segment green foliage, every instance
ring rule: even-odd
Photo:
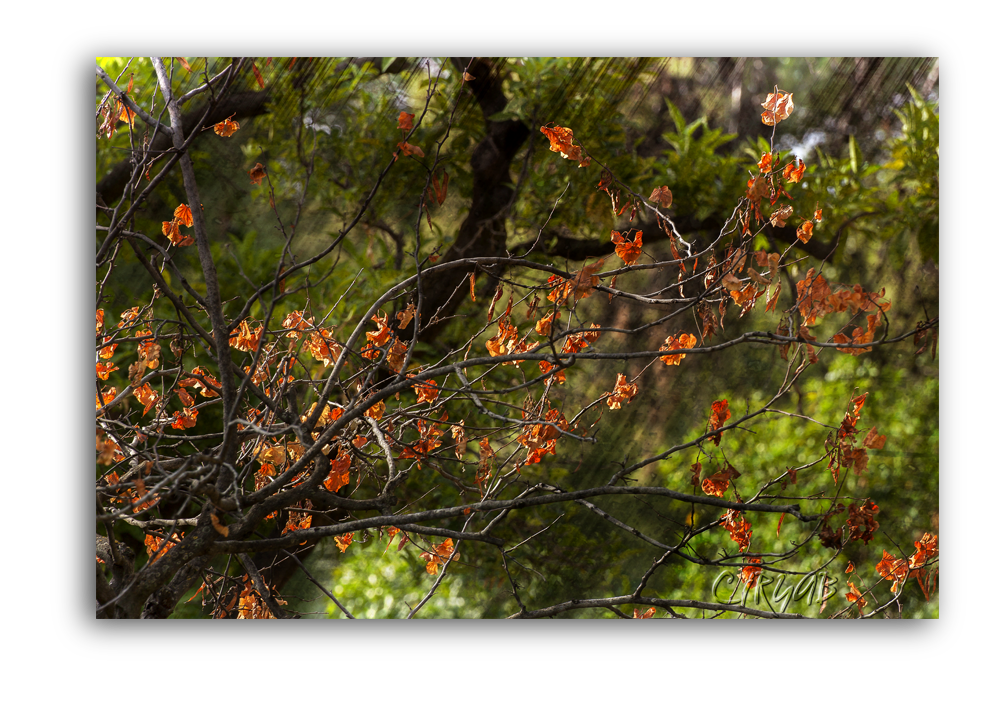
[[[425,596],[438,577],[428,573],[425,568],[426,562],[418,557],[419,550],[412,542],[397,552],[398,535],[395,542],[387,545],[379,538],[370,538],[367,543],[353,543],[332,570],[332,593],[355,618],[406,618]],[[477,618],[482,616],[482,607],[475,605],[483,596],[481,583],[477,582],[474,574],[461,567],[461,559],[449,565],[448,575],[440,584],[433,598],[416,613],[416,618]],[[329,618],[347,618],[334,603],[327,605],[327,613]]]
[[[786,480],[768,488],[785,496],[795,493],[806,499],[839,496],[860,503],[867,497],[879,505],[879,521],[890,524],[878,530],[872,543],[850,542],[841,555],[812,539],[788,579],[798,583],[815,570],[839,581],[839,586],[832,583],[825,614],[848,606],[843,596],[847,579],[871,586],[881,578],[873,571],[885,548],[897,557],[911,555],[914,542],[926,532],[937,532],[938,474],[937,377],[929,377],[918,383],[897,366],[878,367],[863,358],[838,355],[830,361],[825,376],[814,377],[801,387],[793,401],[781,402],[774,408],[793,411],[795,417],[773,416],[755,422],[751,430],[735,430],[724,435],[720,447],[704,447],[705,455],[734,462],[742,475],[733,485],[745,499],[792,468],[798,469],[795,486]],[[860,475],[843,472],[836,484],[824,463],[810,465],[823,453],[825,440],[838,428],[852,397],[869,392],[858,427],[862,435],[874,426],[888,438],[884,450],[869,450],[868,471]],[[775,552],[806,539],[812,526],[786,517],[777,535],[779,516],[757,513],[747,516],[754,526],[752,552]],[[901,606],[906,617],[937,617],[937,599],[928,604],[915,580],[907,584]],[[716,529],[699,535],[691,544],[696,551],[708,554],[736,551],[726,532]],[[704,576],[700,567],[685,562],[669,582],[690,592],[690,580]],[[820,601],[788,605],[789,611],[819,616]],[[672,467],[664,463],[660,469],[666,478],[679,479],[686,471],[686,460]],[[883,582],[873,591],[881,603],[891,598],[889,584]],[[745,405],[753,411],[765,402],[760,393]],[[730,400],[731,409],[744,410],[744,401]],[[844,573],[849,562],[853,562],[857,571],[848,577]],[[835,529],[843,522],[844,515],[833,519]],[[751,600],[759,604],[761,596],[751,591]]]

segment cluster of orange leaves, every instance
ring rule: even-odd
[[[837,433],[836,441],[828,467],[835,479],[839,478],[841,466],[847,466],[857,475],[861,475],[867,468],[868,464],[868,457],[867,450],[874,449],[880,450],[884,447],[887,436],[878,434],[876,426],[872,428],[865,437],[860,448],[855,445],[858,432],[857,425],[868,392],[852,399],[853,409],[847,412]]]
[[[708,495],[714,497],[722,497],[728,489],[731,481],[740,477],[740,473],[729,463],[726,468],[704,478],[700,484],[702,490]],[[692,468],[696,476],[700,475],[700,463],[696,463]]]
[[[746,557],[744,559],[745,566],[740,570],[740,578],[746,585],[747,589],[753,589],[757,584],[759,576],[762,571],[762,567],[754,565],[762,562],[760,558]]]
[[[779,179],[776,185],[774,179],[767,176],[773,171],[779,159],[770,152],[764,152],[757,164],[761,174],[750,178],[747,183],[746,197],[750,203],[750,209],[755,219],[761,220],[760,203],[770,187],[769,201],[773,206],[782,195],[792,200],[792,196],[785,191],[783,182]],[[764,107],[770,109],[761,115],[764,123],[771,125],[786,118],[791,113],[793,106],[790,95],[780,92],[778,97],[771,93]],[[802,159],[796,159],[784,166],[781,172],[781,179],[792,184],[800,182],[807,168]],[[783,227],[794,210],[790,205],[781,205],[772,211],[768,221],[775,227]],[[797,237],[803,244],[808,242],[811,238],[814,225],[813,221],[805,221],[797,230]],[[741,216],[744,236],[749,233],[750,213]],[[818,222],[822,219],[822,210],[816,210],[813,219]]]
[[[353,533],[345,533],[347,534],[335,536],[334,539],[336,545],[342,554],[344,553],[351,544],[353,540]]]
[[[748,520],[746,520],[741,511],[735,510],[728,510],[722,521],[724,527],[730,534],[731,540],[738,544],[740,552],[744,552],[749,549],[752,536],[752,528]]]
[[[847,510],[849,514],[846,523],[852,540],[861,539],[866,545],[873,539],[875,531],[879,528],[879,523],[874,519],[879,509],[875,503],[867,500],[860,507],[852,503]]]
[[[177,544],[181,542],[183,534],[175,533],[168,539],[159,537],[151,534],[147,534],[144,543],[147,554],[150,556],[150,563],[154,562],[164,555]]]
[[[393,371],[400,372],[406,357],[407,347],[396,337],[388,325],[388,315],[383,313],[381,316],[377,314],[370,319],[376,324],[376,331],[365,333],[368,343],[360,352],[363,357],[372,360],[379,358],[381,351],[385,348],[385,362]]]
[[[425,156],[423,151],[418,147],[401,140],[398,144],[398,151],[393,154],[394,158],[397,159],[401,152],[404,156],[417,156],[422,158]],[[413,129],[413,124],[415,115],[407,112],[401,111],[398,118],[397,129],[401,130],[404,134]]]
[[[567,353],[571,354],[580,352],[598,339],[601,334],[599,324],[591,323],[591,329],[580,333],[572,334],[568,335],[562,346],[561,353]],[[556,366],[546,361],[538,361],[540,371],[544,375],[549,373]],[[565,383],[565,371],[563,370],[551,376],[554,382],[561,385]]]
[[[924,567],[926,563],[936,557],[938,553],[938,536],[925,533],[920,540],[913,542],[917,550],[908,560],[904,558],[896,558],[884,549],[882,559],[876,566],[876,570],[883,578],[892,580],[891,592],[895,594],[910,575],[915,576],[926,597],[930,596],[930,582],[931,578]]]
[[[438,573],[439,566],[450,558],[456,561],[460,559],[460,554],[455,552],[455,547],[451,538],[447,538],[443,543],[433,547],[432,551],[428,552],[421,552],[420,557],[427,561],[426,566],[427,573],[434,575]],[[454,552],[454,557],[451,557]]]
[[[189,227],[193,226],[193,215],[191,210],[186,204],[182,203],[175,209],[172,220],[162,222],[162,232],[170,241],[174,246],[181,247],[189,246],[195,242],[194,238],[182,234],[180,230],[181,226]]]
[[[271,612],[261,597],[257,593],[252,581],[249,576],[244,575],[244,586],[239,596],[237,615],[237,619],[273,619],[277,618]]]
[[[855,446],[858,433],[857,423],[868,393],[866,393],[852,399],[853,409],[847,412],[836,435],[832,435],[827,445],[830,456],[828,468],[835,480],[839,479],[841,467],[847,466],[857,475],[862,474],[868,467],[868,449],[882,449],[887,439],[886,435],[879,435],[875,426],[866,434],[861,447]],[[829,518],[844,511],[843,505],[837,505],[828,512],[819,531],[820,542],[827,547],[838,549],[842,547],[842,535],[846,527],[851,540],[861,540],[867,544],[872,540],[880,524],[874,519],[880,508],[873,502],[865,500],[860,506],[852,503],[847,509],[848,515],[845,525],[835,530],[826,522]]]
[[[676,339],[672,336],[668,336],[664,343],[659,349],[661,351],[673,351],[681,349],[693,349],[697,344],[696,336],[681,332]],[[685,358],[687,354],[668,354],[660,357],[660,360],[666,365],[679,365],[680,361]]]
[[[312,355],[314,359],[328,367],[334,364],[342,353],[342,347],[333,338],[330,330],[316,327],[312,317],[306,317],[304,311],[295,310],[286,315],[282,322],[282,326],[286,331],[286,337],[292,340],[300,340],[305,332],[310,332],[303,342],[303,348]],[[253,351],[262,332],[260,327],[245,339],[237,337],[235,347],[240,350]],[[370,341],[374,335],[380,341],[387,341],[392,332],[386,325],[386,315],[379,319],[377,315],[373,320],[380,326],[375,334],[367,334]],[[368,347],[361,354],[367,358],[372,359],[377,358],[378,352],[375,348]],[[234,346],[234,339],[230,339],[230,343]]]
[[[546,298],[557,305],[566,304],[571,293],[575,302],[590,296],[599,282],[599,277],[595,274],[603,268],[606,258],[602,258],[594,263],[584,266],[573,278],[567,279],[557,275],[551,275],[547,282],[553,289]]]
[[[936,576],[932,577],[923,566],[929,560],[938,555],[938,537],[925,532],[922,538],[913,542],[918,551],[908,558],[894,558],[887,550],[882,550],[882,559],[874,568],[880,576],[892,581],[891,593],[895,593],[911,575],[915,577],[927,601],[932,596],[936,586]],[[859,613],[864,613],[864,609],[868,602],[855,584],[848,582],[846,597],[849,603],[857,605]],[[854,570],[853,563],[847,569],[848,574]]]
[[[312,523],[312,517],[311,513],[294,510],[289,512],[286,523],[281,533],[283,535],[292,532],[309,529]],[[304,503],[304,509],[310,509],[312,505],[307,499]]]
[[[864,291],[860,285],[834,293],[821,274],[816,274],[815,268],[810,268],[807,272],[806,278],[797,283],[798,306],[805,325],[810,326],[819,318],[831,313],[848,311],[852,316],[861,311],[879,310],[883,312],[889,312],[892,303],[884,298],[885,292],[884,288],[877,294]],[[865,332],[856,328],[857,343],[870,343],[872,338],[864,338]],[[869,329],[873,331],[880,324],[876,313],[876,322],[869,322]],[[852,342],[850,338],[844,337],[843,342]],[[853,352],[853,348],[846,351]]]
[[[336,458],[330,457],[331,470],[324,482],[324,487],[329,491],[336,493],[343,487],[349,484],[349,479],[351,463],[350,451],[342,446],[338,446],[338,453]]]
[[[125,104],[123,98],[108,99],[103,105],[100,110],[103,117],[98,133],[103,134],[109,139],[115,134],[118,121],[123,121],[128,124],[130,129],[134,127],[134,118],[136,114]],[[134,74],[131,74],[125,94],[131,93],[134,83]]]
[[[420,461],[427,458],[431,451],[441,446],[441,441],[444,431],[438,427],[437,423],[426,419],[417,419],[419,438],[417,442],[404,446],[399,458],[404,459],[411,458],[415,459],[419,470],[421,468]],[[448,416],[446,412],[441,417],[446,421]]]
[[[193,387],[205,398],[218,397],[217,393],[204,384],[201,379],[194,377],[199,376],[209,383],[220,388],[221,384],[202,367],[197,367],[192,371],[192,375],[179,381],[174,391],[182,402],[183,408],[173,413],[174,419],[171,423],[172,428],[181,430],[193,428],[196,424],[198,413],[195,407],[195,398],[187,391],[187,387]],[[156,399],[150,400],[156,394],[150,390],[144,392],[141,398],[138,392],[134,392],[138,399],[146,405],[147,410],[151,405],[156,403]],[[148,390],[148,383],[143,388]]]
[[[139,384],[144,369],[158,367],[161,348],[150,331],[140,330],[134,334],[141,339],[148,336],[148,340],[140,340],[138,347],[138,361],[129,367],[129,375],[133,385],[132,394],[143,406],[143,417],[163,399],[148,383]],[[196,426],[198,413],[194,398],[185,388],[193,386],[206,398],[219,396],[207,384],[220,389],[221,384],[203,368],[196,367],[189,378],[182,379],[175,390],[184,407],[173,414],[172,428],[184,430]],[[321,329],[312,333],[305,346],[314,356],[326,365],[332,364],[340,352],[340,347],[330,339],[328,331]],[[230,345],[242,351],[254,351],[258,345],[263,334],[262,324],[253,329],[245,319],[230,339]],[[312,319],[305,320],[299,311],[286,317],[284,325],[293,329],[289,336],[298,337],[297,331],[304,330],[312,324]],[[109,387],[97,394],[95,402],[98,411],[116,397],[119,391],[114,387]],[[123,312],[117,328],[133,325],[139,314],[139,307],[134,307]],[[186,205],[180,205],[175,212],[174,223],[190,225],[190,211]],[[98,362],[96,370],[97,376],[104,381],[118,366]],[[103,347],[99,353],[100,358],[109,359],[119,344],[111,343]],[[104,310],[98,309],[96,313],[96,333],[100,336],[104,323]],[[110,460],[112,455],[99,446],[99,462]],[[255,375],[254,382],[260,383],[261,375]],[[111,337],[104,337],[103,342],[107,344]]]
[[[607,404],[610,410],[620,409],[622,404],[631,402],[637,394],[637,385],[628,383],[625,374],[618,373],[616,383],[614,389],[610,392],[605,392],[604,396],[607,396]]]
[[[508,306],[508,312],[504,313],[498,321],[498,333],[486,341],[485,346],[492,357],[497,357],[527,351],[526,341],[519,341],[517,327],[510,321],[509,314],[510,306]],[[511,365],[519,362],[504,362]]]
[[[257,325],[255,329],[251,329],[249,321],[245,318],[236,330],[234,335],[230,337],[229,342],[230,346],[244,352],[255,352],[263,335],[263,324]]]
[[[751,524],[740,510],[729,509],[720,521],[724,529],[729,533],[731,540],[739,546],[740,552],[745,552],[749,549],[753,533]],[[701,489],[709,496],[721,498],[728,490],[730,483],[742,475],[732,465],[727,463],[727,467],[700,481]],[[745,560],[746,565],[741,571],[741,578],[749,588],[754,588],[761,568],[753,564],[762,562],[758,559],[749,558]],[[694,486],[698,487],[702,466],[699,461],[690,467],[693,474],[691,479]],[[737,492],[735,501],[742,502]]]
[[[765,110],[761,116],[762,121],[765,125],[772,126],[788,118],[794,109],[793,98],[793,94],[778,90],[777,93],[769,93],[765,101],[761,104]]]
[[[791,183],[796,183],[800,182],[807,168],[802,160],[798,159],[787,164],[782,171],[782,178]],[[772,212],[769,221],[774,227],[784,227],[787,220],[795,210],[789,205],[782,205]],[[811,239],[814,227],[814,221],[806,220],[797,228],[796,237],[804,244]],[[790,199],[792,198],[784,189],[780,182],[768,200],[773,204],[782,194]],[[815,210],[813,219],[818,222],[822,219],[822,210]],[[768,153],[763,157],[770,157]]]
[[[521,435],[516,440],[530,451],[529,452],[523,465],[531,465],[540,462],[542,457],[547,454],[555,454],[556,440],[561,436],[562,432],[570,430],[570,425],[560,411],[554,408],[549,408],[544,416],[544,423],[529,424],[524,426]],[[529,414],[525,411],[525,418],[530,418]]]
[[[423,382],[418,382],[414,383],[413,388],[417,396],[417,404],[432,403],[439,398],[439,390],[437,383],[434,379],[429,379]]]

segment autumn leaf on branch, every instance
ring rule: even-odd
[[[608,397],[606,403],[610,409],[616,410],[621,408],[622,403],[630,403],[637,393],[637,385],[628,383],[625,375],[620,373],[617,376],[616,384],[614,388],[611,392],[605,392],[604,396]]]
[[[451,538],[447,538],[444,542],[434,547],[431,552],[424,552],[420,554],[421,558],[427,561],[426,566],[426,572],[432,575],[436,575],[440,565],[450,558],[455,549],[453,542]],[[455,553],[452,560],[460,560],[460,554]]]
[[[641,255],[642,243],[642,231],[640,230],[635,233],[634,239],[630,241],[624,236],[616,231],[612,231],[612,241],[616,247],[616,254],[626,265],[630,265],[636,261]]]
[[[420,147],[404,142],[398,142],[397,146],[404,156],[411,156],[411,155],[423,158],[425,156],[423,151]],[[393,155],[398,158],[398,152]]]
[[[664,208],[669,208],[672,204],[673,198],[671,190],[665,185],[655,188],[649,198],[649,200],[658,206],[662,204]]]
[[[399,113],[397,128],[404,131],[408,131],[412,129],[415,116],[414,114],[403,111]]]
[[[658,349],[661,351],[671,351],[681,349],[693,349],[697,344],[697,338],[693,335],[681,332],[676,339],[672,336],[668,336],[664,344]],[[680,361],[685,358],[687,354],[669,354],[660,357],[660,360],[666,365],[679,365]]]
[[[539,130],[550,140],[550,151],[559,152],[562,157],[576,161],[582,161],[582,148],[573,145],[573,132],[570,128],[555,126],[550,127],[542,126]]]
[[[262,163],[258,162],[248,173],[251,179],[251,183],[254,185],[260,184],[267,174]]]
[[[239,123],[232,120],[232,116],[225,120],[214,125],[214,132],[221,137],[231,137],[240,127]]]
[[[781,121],[787,119],[794,109],[794,106],[792,98],[793,94],[778,90],[777,93],[769,93],[765,101],[761,104],[765,110],[761,116],[762,121],[765,125],[774,126]]]
[[[728,405],[728,400],[725,399],[711,403],[712,413],[709,424],[709,431],[720,429],[731,416]],[[723,433],[719,431],[708,438],[718,446],[720,444]]]

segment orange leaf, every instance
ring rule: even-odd
[[[495,307],[496,303],[499,301],[503,294],[503,288],[502,284],[499,284],[492,298],[490,306],[488,310],[487,319],[492,320]]]
[[[668,337],[665,342],[659,349],[661,351],[669,351],[694,348],[698,342],[695,336],[681,332],[676,339],[672,336]],[[661,355],[660,360],[666,365],[679,365],[680,361],[688,354]]]
[[[797,184],[801,179],[807,167],[801,159],[797,159],[796,161],[788,164],[783,170],[782,175],[784,179]]]
[[[397,129],[400,129],[404,131],[410,131],[413,127],[414,114],[409,113],[402,111],[399,113]]]
[[[186,204],[182,203],[174,210],[174,219],[183,225],[189,227],[193,225],[193,217],[191,209]]]
[[[778,90],[778,93],[769,93],[764,103],[761,104],[765,111],[761,117],[764,124],[769,126],[773,126],[781,121],[787,119],[794,109],[794,106],[792,98],[793,94]]]
[[[251,179],[251,183],[254,185],[260,184],[266,175],[265,169],[262,163],[258,162],[248,173]]]
[[[446,199],[449,179],[449,176],[446,171],[442,176],[442,182],[439,184],[436,173],[432,179],[435,195],[435,199],[438,205],[442,205]]]
[[[630,403],[637,393],[637,385],[627,383],[627,377],[623,374],[619,373],[617,376],[616,384],[612,392],[606,392],[604,396],[608,396],[607,403],[608,407],[613,410],[620,409],[622,403]]]
[[[551,327],[555,320],[558,320],[561,316],[561,312],[551,312],[535,323],[535,330],[538,335],[543,336],[549,336],[551,332]]]
[[[347,533],[342,536],[335,536],[334,541],[341,553],[345,552],[346,550],[352,542],[353,538],[353,533]]]
[[[665,208],[669,208],[672,203],[672,191],[665,185],[660,187],[655,188],[649,198],[650,201],[657,205],[662,204]]]
[[[544,126],[539,129],[550,140],[550,151],[559,152],[562,157],[573,160],[582,161],[582,148],[573,145],[573,133],[572,129],[565,127],[554,126],[550,128]]]
[[[415,155],[422,158],[425,156],[423,151],[419,147],[403,142],[399,142],[397,145],[404,155],[405,156]]]
[[[417,395],[417,403],[432,403],[439,397],[439,390],[434,379],[430,379],[425,382],[414,384],[413,388]]]
[[[808,242],[811,238],[814,226],[813,221],[806,221],[797,229],[796,236],[803,244]]]
[[[772,154],[769,152],[765,152],[762,156],[760,161],[757,164],[761,172],[766,173],[770,173],[772,166]]]
[[[630,265],[641,256],[642,244],[642,231],[636,231],[634,240],[630,241],[618,232],[612,230],[612,241],[616,246],[616,254],[626,265]]]
[[[776,227],[785,227],[785,220],[793,213],[793,209],[790,205],[785,205],[780,207],[771,214],[770,219],[771,224]]]
[[[741,568],[740,577],[746,585],[747,589],[753,589],[757,584],[759,576],[763,569],[753,564],[760,563],[762,559],[756,558],[745,558],[744,563],[748,564]]]
[[[214,130],[216,134],[222,137],[231,137],[240,127],[239,122],[232,121],[232,117],[230,117],[225,120],[214,125]]]
[[[426,570],[429,574],[435,575],[438,571],[438,566],[450,558],[455,549],[452,539],[448,538],[442,543],[434,547],[432,551],[421,553],[419,556],[427,561]],[[455,553],[452,560],[460,560],[460,554]]]
[[[873,427],[864,440],[863,444],[866,448],[882,450],[886,442],[887,435],[877,435],[877,427]]]
[[[720,429],[731,416],[728,406],[728,401],[724,399],[711,403],[712,413],[709,424],[709,430],[715,430]],[[718,432],[708,438],[719,446],[723,432]]]
[[[583,267],[569,284],[570,288],[574,295],[574,299],[577,300],[590,296],[593,288],[599,283],[599,278],[595,273],[599,272],[603,267],[607,258],[602,258],[594,263]]]
[[[850,603],[856,603],[860,612],[863,613],[863,609],[866,604],[866,601],[858,589],[853,582],[848,582],[849,593],[844,594]]]
[[[171,423],[171,427],[175,429],[187,429],[196,426],[196,421],[198,413],[196,409],[186,407],[182,410],[174,413],[175,420]]]
[[[655,607],[651,607],[640,614],[639,609],[634,607],[633,619],[649,619],[654,617],[656,611]]]
[[[758,203],[765,193],[767,188],[767,183],[763,175],[752,178],[747,183],[747,188],[746,197],[754,204]]]

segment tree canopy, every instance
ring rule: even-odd
[[[872,618],[938,616],[938,121],[935,59],[315,58],[98,58],[96,210],[97,614],[99,618],[479,617]]]

